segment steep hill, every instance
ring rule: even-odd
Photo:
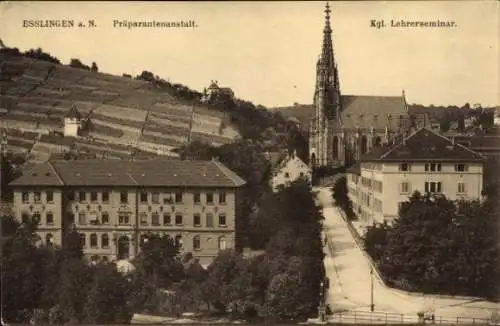
[[[5,130],[9,150],[26,153],[34,161],[42,161],[47,159],[51,153],[71,152],[102,157],[123,158],[130,157],[130,153],[172,155],[172,150],[186,144],[191,140],[202,140],[217,146],[232,142],[241,137],[229,114],[201,104],[182,100],[171,93],[158,89],[151,82],[106,74],[71,67],[52,62],[30,58],[25,55],[18,55],[0,50],[0,129]],[[64,116],[74,104],[89,122],[83,137],[75,138],[58,136],[63,130]]]

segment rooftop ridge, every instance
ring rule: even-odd
[[[211,162],[216,165],[222,173],[224,173],[226,177],[227,177],[233,182],[235,186],[241,186],[246,184],[246,181],[244,180],[235,173],[230,170],[218,160],[212,160]]]
[[[50,160],[46,162],[48,163],[47,164],[57,178],[61,184],[61,185],[65,185],[64,180],[62,178],[59,174],[57,170],[52,164]]]

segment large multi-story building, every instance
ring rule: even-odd
[[[451,200],[481,198],[481,193],[483,189],[483,169],[484,157],[453,140],[440,135],[426,128],[421,128],[403,139],[402,143],[389,147],[379,147],[362,157],[359,163],[348,169],[348,194],[353,203],[353,209],[363,222],[370,224],[376,222],[391,221],[398,217],[400,203],[405,202],[413,192],[442,194]]]
[[[238,246],[236,235],[238,226],[239,188],[244,185],[245,181],[218,161],[189,161],[161,158],[144,161],[93,160],[75,161],[49,161],[38,165],[10,184],[14,191],[14,208],[17,218],[21,220],[34,219],[38,220],[38,232],[42,242],[51,245],[64,245],[65,234],[73,230],[79,232],[86,256],[94,260],[99,259],[108,260],[133,258],[139,252],[140,244],[145,234],[151,233],[170,236],[181,247],[183,252],[191,252],[204,265],[209,264],[220,250]]]

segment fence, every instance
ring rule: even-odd
[[[474,325],[492,325],[492,321],[488,319],[467,317],[435,316],[433,321],[429,318],[424,319],[416,315],[414,316],[402,314],[377,312],[351,311],[346,311],[344,312],[337,312],[327,318],[329,323],[354,324],[372,324],[376,325],[403,324],[432,324],[455,325],[459,324]]]

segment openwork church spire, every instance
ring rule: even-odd
[[[331,11],[328,1],[325,7],[325,25],[323,31],[323,39],[322,50],[321,61],[325,64],[330,64],[334,63],[333,60],[333,56],[332,35],[332,31],[330,23],[330,15]]]

